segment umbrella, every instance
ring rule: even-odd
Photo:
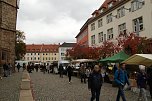
[[[136,54],[130,57],[124,61],[122,62],[128,64],[141,65],[148,66],[146,67],[152,66],[152,54]]]
[[[111,57],[106,58],[101,60],[98,61],[100,62],[119,62],[119,63],[127,59],[128,57],[129,59],[129,55],[128,55],[123,51],[120,52],[116,54]]]

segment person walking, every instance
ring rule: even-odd
[[[150,69],[148,75],[148,83],[150,92],[151,98],[152,100],[152,69]]]
[[[147,75],[145,71],[145,67],[141,65],[140,66],[140,71],[137,75],[137,86],[140,90],[139,96],[138,97],[138,101],[142,100],[142,96],[144,99],[144,101],[148,101],[147,98],[146,92],[147,82]]]
[[[36,64],[35,67],[36,72],[38,72],[38,70],[40,65],[38,64]]]
[[[8,75],[8,65],[5,63],[3,66],[4,73],[4,77],[7,77]]]
[[[85,64],[81,64],[80,70],[81,82],[82,84],[83,82],[86,83],[86,69],[84,65]]]
[[[44,75],[46,71],[46,65],[44,64],[42,68],[43,72]]]
[[[71,78],[73,70],[73,68],[69,65],[67,69],[69,81],[70,84],[71,82]]]
[[[91,99],[90,101],[94,101],[96,98],[96,101],[99,101],[101,88],[102,86],[103,80],[101,72],[101,68],[97,65],[95,65],[93,71],[90,75],[88,81],[88,89],[91,90],[91,96],[92,94]]]
[[[46,67],[48,74],[50,73],[50,65],[48,63]]]
[[[9,62],[8,67],[8,76],[12,76],[11,75],[12,66]]]
[[[115,74],[114,75],[114,80],[118,86],[118,92],[117,96],[116,101],[120,101],[120,97],[122,97],[122,100],[125,101],[126,101],[126,98],[124,92],[124,87],[126,84],[127,83],[130,88],[130,84],[128,78],[127,73],[125,69],[125,64],[123,63],[121,64],[120,65],[120,69],[116,70]]]
[[[92,71],[90,67],[89,66],[86,70],[86,75],[88,81],[90,75]]]
[[[63,73],[64,69],[61,63],[59,66],[59,69],[60,77],[63,78]]]
[[[26,65],[27,64],[23,63],[23,71],[27,70],[26,69]]]
[[[21,65],[20,67],[20,63],[18,63],[17,66],[18,72],[19,72]]]

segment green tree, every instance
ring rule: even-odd
[[[16,33],[16,39],[15,50],[16,56],[16,60],[18,60],[22,59],[26,52],[26,45],[24,41],[25,41],[25,33],[23,31],[17,30]]]

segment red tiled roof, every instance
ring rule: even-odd
[[[99,9],[99,10],[103,8],[107,8],[109,3],[118,1],[116,0],[105,0],[104,2]]]
[[[58,49],[60,45],[54,44],[32,44],[30,45],[26,45],[26,51],[29,52],[43,52],[47,53],[52,52],[58,52]]]
[[[99,10],[95,10],[92,14],[92,15],[97,14],[99,14]]]

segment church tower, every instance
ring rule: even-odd
[[[3,69],[1,69],[3,64],[6,63],[12,63],[10,64],[14,65],[15,57],[15,47],[16,31],[16,26],[17,16],[17,12],[18,8],[19,0],[0,0],[0,71]]]

